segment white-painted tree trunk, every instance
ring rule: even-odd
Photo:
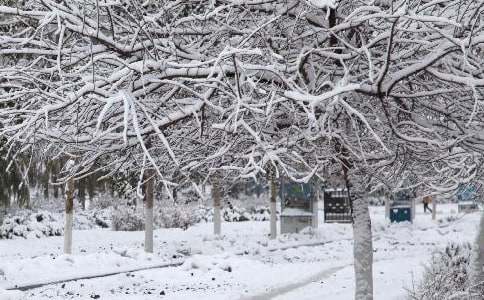
[[[471,284],[477,292],[484,292],[484,231],[484,211],[481,216],[479,227],[477,232],[477,236],[475,242],[472,247],[471,264],[471,270],[470,274]]]
[[[416,199],[412,199],[411,202],[411,218],[412,222],[413,222],[416,216]]]
[[[368,199],[362,197],[353,200],[353,216],[354,250],[355,292],[355,300],[373,300],[373,274],[372,272],[373,254],[371,224]]]
[[[216,235],[220,235],[221,233],[221,210],[220,206],[215,206],[214,209],[214,234]]]
[[[272,239],[276,239],[277,237],[277,200],[276,202],[277,196],[277,187],[273,172],[270,175],[270,189],[271,193],[270,200],[270,238]]]
[[[73,178],[69,178],[66,184],[66,189],[65,212],[64,236],[64,254],[72,254],[72,243],[73,221],[74,189],[74,182]]]
[[[145,206],[145,252],[149,253],[153,253],[153,207],[150,208]]]
[[[323,218],[322,222],[324,223],[326,222],[325,217],[325,209],[324,211],[325,204],[324,206],[325,200],[325,190],[324,187],[321,191],[320,195],[320,199],[321,205],[320,207],[322,207],[322,220]]]
[[[144,195],[145,199],[144,203],[145,221],[145,252],[149,253],[153,253],[153,217],[154,183],[154,171],[150,169],[145,172],[145,193]]]
[[[212,186],[212,196],[214,212],[213,216],[214,232],[215,235],[220,235],[221,233],[221,197],[220,188],[218,180],[214,180],[214,182]]]
[[[72,235],[73,229],[72,231],[73,225],[73,213],[67,213],[67,211],[65,215],[64,236],[64,254],[71,254],[72,252]]]
[[[277,212],[276,214],[277,207],[276,202],[272,202],[271,200],[270,207],[270,238],[272,239],[276,239],[277,237]]]
[[[390,197],[385,197],[385,218],[388,220],[390,220]]]
[[[432,220],[436,220],[437,208],[437,197],[435,197],[437,196],[433,197],[432,202]]]
[[[313,209],[312,224],[312,228],[317,229],[319,224],[318,216],[319,204],[319,192],[317,192],[316,198],[313,202]]]

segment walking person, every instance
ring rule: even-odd
[[[432,213],[432,209],[429,206],[429,205],[432,201],[432,196],[428,195],[424,197],[423,198],[423,202],[422,200],[424,207],[424,213],[428,212],[427,211],[427,210],[431,213]]]

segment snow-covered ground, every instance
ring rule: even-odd
[[[269,227],[268,222],[223,223],[223,237],[213,238],[211,223],[201,223],[185,231],[178,229],[160,229],[155,232],[155,254],[144,255],[142,246],[144,234],[140,232],[117,232],[99,229],[74,232],[73,256],[62,255],[62,237],[54,237],[35,239],[0,240],[0,288],[8,288],[118,272],[146,268],[148,269],[89,279],[50,284],[25,291],[19,299],[217,299],[353,299],[352,240],[351,224],[322,224],[316,232],[280,236],[275,242],[268,239]],[[453,204],[439,205],[438,222],[431,221],[431,214],[423,214],[421,205],[417,207],[418,213],[414,224],[390,224],[385,220],[383,207],[373,207],[371,211],[374,237],[374,273],[375,299],[403,299],[406,294],[405,288],[410,288],[420,277],[424,266],[435,249],[443,247],[449,242],[473,241],[480,214],[457,214],[457,206]],[[161,266],[170,263],[177,265],[163,268],[148,268]]]

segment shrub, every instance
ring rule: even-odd
[[[461,299],[483,299],[482,296],[472,295],[469,291],[470,285],[469,278],[471,247],[469,243],[461,244],[450,243],[443,251],[437,251],[433,255],[429,265],[425,267],[424,275],[421,282],[419,282],[414,290],[409,291],[410,299],[421,300]]]
[[[92,207],[100,209],[105,209],[109,208],[113,206],[115,202],[113,198],[106,195],[102,195],[104,196],[95,197],[92,200],[91,207]]]
[[[112,229],[115,231],[137,231],[144,230],[144,219],[143,214],[137,211],[134,207],[126,206],[118,206],[113,210],[112,215]]]
[[[258,206],[247,209],[232,205],[233,204],[228,203],[228,205],[222,208],[222,217],[225,222],[231,222],[254,221],[266,221],[270,220],[270,209],[265,206]],[[200,206],[196,213],[201,221],[209,222],[213,221],[213,208],[204,206]]]
[[[33,237],[38,238],[45,236],[59,236],[63,234],[63,219],[61,215],[56,214],[45,211],[40,211],[36,212],[28,210],[23,211],[18,211],[13,215],[7,215],[0,226],[0,239],[11,239],[16,237],[29,238]]]
[[[200,218],[194,212],[193,207],[182,205],[184,206],[173,205],[175,206],[164,206],[157,210],[155,217],[155,226],[159,228],[181,228],[184,230],[196,223],[200,222]]]
[[[251,219],[255,221],[269,221],[270,219],[270,208],[265,206],[257,206],[251,209]],[[279,213],[278,211],[277,214]]]
[[[245,209],[232,206],[229,202],[229,207],[224,207],[222,211],[222,214],[224,221],[229,222],[238,222],[247,221],[251,220],[251,216]]]
[[[0,5],[10,6],[14,6],[16,5],[18,0],[0,0]]]

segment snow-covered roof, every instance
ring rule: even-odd
[[[391,209],[404,208],[411,208],[411,206],[409,205],[394,205],[396,206],[391,206],[390,210]]]

